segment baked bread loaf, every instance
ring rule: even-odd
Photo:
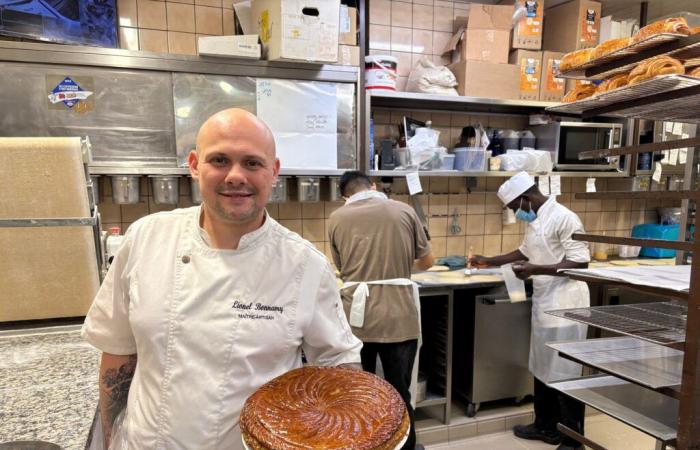
[[[632,42],[636,43],[662,33],[678,33],[688,35],[692,33],[684,17],[677,17],[675,18],[670,18],[654,22],[640,29],[632,38]]]
[[[694,68],[687,73],[687,75],[698,78],[700,78],[700,66]]]
[[[611,39],[604,42],[595,47],[592,53],[591,59],[596,59],[628,46],[630,43],[630,38],[620,38],[616,39]]]
[[[670,74],[685,74],[685,69],[683,65],[679,60],[666,56],[659,56],[641,62],[631,71],[628,77],[628,84],[633,85],[649,79],[659,75]]]
[[[604,80],[602,83],[597,86],[595,93],[598,94],[605,92],[624,86],[628,85],[628,73],[624,73],[615,75]]]
[[[586,63],[591,60],[591,56],[593,52],[594,48],[588,48],[568,53],[562,57],[561,61],[559,66],[560,72],[565,72]]]
[[[696,27],[694,27],[690,29],[690,33],[691,35],[695,34],[700,33],[700,26]]]
[[[350,449],[365,450],[394,450],[406,435],[410,423],[405,405],[400,395],[388,382],[368,372],[346,368],[308,366],[287,372],[262,386],[246,400],[240,418],[240,427],[245,444],[252,450]]]
[[[593,95],[596,91],[596,87],[592,84],[586,84],[577,87],[569,92],[563,97],[562,102],[568,103],[584,99],[589,97]]]

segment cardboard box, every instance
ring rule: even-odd
[[[457,88],[459,95],[466,96],[505,99],[517,99],[519,95],[519,73],[518,69],[515,65],[507,64],[500,64],[481,61],[462,61],[448,66],[455,76],[459,84]]]
[[[340,45],[338,53],[338,61],[336,64],[340,65],[355,66],[360,66],[360,50],[359,46],[354,46]]]
[[[510,33],[509,29],[494,29],[470,28],[469,23],[473,22],[474,17],[470,15],[471,19],[461,16],[454,20],[458,30],[452,37],[443,50],[443,54],[451,52],[451,59],[453,63],[456,62],[470,60],[476,60],[487,61],[497,63],[508,63],[508,57]]]
[[[544,101],[561,101],[565,91],[565,79],[558,77],[559,73],[559,65],[564,53],[544,51],[542,58],[542,70],[540,88],[539,100]]]
[[[574,0],[554,7],[547,10],[544,34],[544,48],[551,51],[568,52],[596,46],[599,42],[600,26],[601,2],[589,0]]]
[[[261,55],[261,47],[258,35],[237,35],[235,36],[204,36],[198,38],[198,55],[233,57],[251,59],[260,59]]]
[[[565,92],[567,93],[583,85],[591,84],[591,81],[586,80],[570,79],[566,79],[565,88]]]
[[[340,8],[339,37],[339,44],[343,45],[354,46],[358,46],[357,27],[357,9],[353,7],[349,7],[345,5],[341,5]]]
[[[513,32],[512,47],[515,49],[523,49],[538,50],[542,48],[543,16],[544,4],[544,0],[516,0],[516,7],[520,7],[525,8],[526,14],[514,27]]]
[[[538,100],[540,88],[542,71],[542,51],[518,50],[512,52],[510,56],[510,63],[516,65],[518,69],[519,85],[519,98],[527,100]]]
[[[512,20],[514,9],[514,5],[488,5],[471,3],[470,6],[467,25],[467,28],[472,29],[507,30],[511,30],[512,26]]]
[[[299,60],[311,62],[336,62],[338,58],[339,18],[340,4],[339,0],[253,0],[251,6],[251,18],[263,45],[263,52],[267,60]]]

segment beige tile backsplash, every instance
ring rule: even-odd
[[[521,223],[506,225],[502,223],[502,207],[494,193],[505,178],[500,177],[478,178],[477,190],[463,194],[464,178],[433,177],[421,179],[426,192],[422,197],[424,209],[429,217],[429,229],[433,251],[436,256],[457,255],[467,255],[471,246],[474,253],[493,255],[516,250],[522,241],[525,228]],[[657,220],[654,209],[639,201],[607,200],[603,202],[578,202],[580,208],[578,212],[586,231],[613,236],[628,236],[632,225],[644,222],[653,222]],[[331,259],[327,233],[327,217],[343,203],[322,201],[317,203],[305,203],[291,202],[268,205],[268,212],[284,226],[298,233],[311,242]],[[121,226],[123,231],[134,221],[148,214],[174,208],[171,206],[154,204],[145,177],[142,184],[143,201],[134,205],[112,205],[110,183],[108,177],[100,177],[102,201],[99,205],[104,229],[114,226]],[[563,178],[562,183],[562,194],[557,200],[568,207],[572,207],[572,192],[585,192],[585,186],[577,179]],[[405,181],[397,180],[392,185],[391,199],[409,203]],[[187,207],[192,205],[189,196],[189,180],[183,177],[180,184],[180,201],[177,207]],[[606,181],[598,178],[597,185],[599,191],[606,191]],[[615,206],[614,210],[603,212],[603,207],[613,209],[613,201]]]
[[[118,0],[118,8],[120,45],[122,49],[178,54],[197,55],[197,38],[201,36],[222,35],[234,34],[234,13],[231,0],[171,0],[167,1],[153,0]]]

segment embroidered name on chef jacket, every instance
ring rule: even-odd
[[[259,302],[255,303],[254,302],[246,303],[235,300],[232,306],[232,308],[239,311],[238,314],[239,318],[243,319],[266,320],[274,320],[274,315],[264,313],[277,313],[282,314],[284,311],[284,307],[280,306],[267,305]]]

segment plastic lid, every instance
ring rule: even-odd
[[[114,227],[110,227],[110,229],[109,229],[112,234],[120,234],[120,227],[116,226]]]

